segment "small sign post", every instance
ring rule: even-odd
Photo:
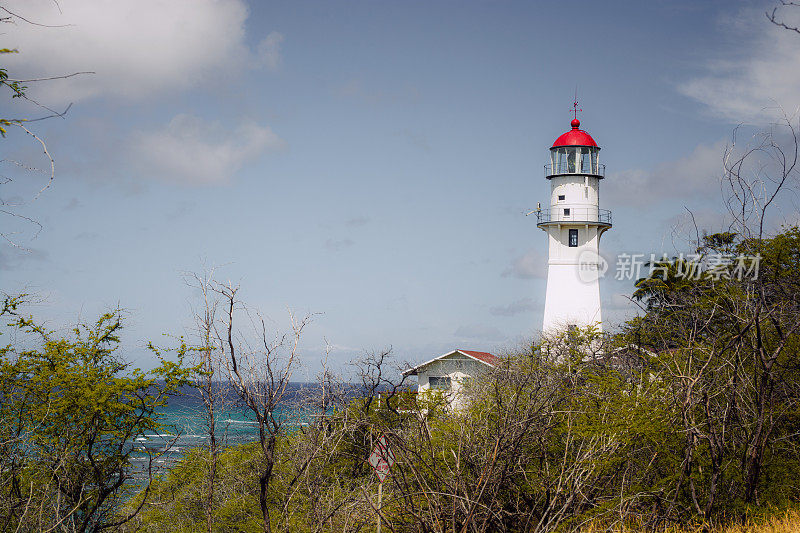
[[[381,519],[380,512],[382,501],[382,485],[384,481],[389,474],[390,469],[396,460],[393,452],[389,447],[385,436],[381,435],[378,440],[370,456],[367,460],[374,470],[379,480],[378,493],[378,505],[377,503],[378,514],[377,533],[381,533]]]

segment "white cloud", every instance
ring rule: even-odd
[[[273,31],[257,45],[256,54],[260,64],[272,70],[277,69],[281,63],[280,47],[285,37],[281,33]]]
[[[706,105],[713,114],[735,123],[744,122],[763,125],[778,117],[779,105],[790,114],[794,113],[800,105],[800,93],[797,89],[800,84],[800,35],[777,27],[765,19],[763,11],[748,9],[739,13],[737,17],[724,20],[724,30],[728,33],[735,32],[741,44],[727,57],[718,57],[709,61],[705,66],[708,73],[679,85],[680,92]]]
[[[603,180],[601,197],[603,201],[609,200],[609,205],[649,205],[663,202],[665,198],[694,199],[704,199],[720,195],[720,179],[723,174],[723,158],[726,145],[725,139],[712,144],[700,144],[686,157],[658,165],[653,170],[631,169],[609,174],[608,179]]]
[[[502,277],[507,277],[512,276],[517,278],[528,279],[538,278],[542,279],[547,277],[547,260],[546,256],[542,254],[540,250],[535,249],[531,249],[521,256],[515,258],[511,266],[502,273]]]
[[[275,32],[269,34],[253,53],[245,46],[245,21],[249,13],[244,0],[60,0],[57,5],[51,0],[11,0],[3,3],[9,10],[37,23],[67,26],[61,27],[40,27],[20,22],[4,25],[4,41],[21,52],[4,59],[9,70],[16,75],[31,77],[63,75],[81,71],[92,71],[96,73],[31,86],[31,90],[48,103],[75,101],[101,95],[134,100],[143,99],[164,91],[185,89],[203,83],[221,82],[224,76],[248,65],[276,68],[280,61],[280,46],[283,36]]]
[[[233,131],[227,131],[217,122],[206,122],[194,116],[181,114],[174,117],[164,130],[153,132],[138,132],[134,134],[131,143],[133,157],[147,174],[157,178],[193,184],[207,184],[228,182],[244,163],[267,151],[281,150],[286,144],[267,126],[260,126],[251,122],[244,122]]]

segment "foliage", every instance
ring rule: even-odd
[[[151,489],[151,501],[145,504],[144,511],[123,528],[131,531],[142,529],[153,532],[194,532],[205,528],[206,519],[203,487],[210,458],[207,450],[197,449],[187,454],[185,458],[164,476],[153,481]],[[257,466],[254,462],[258,455],[255,443],[226,449],[218,457],[218,490],[215,494],[214,520],[238,531],[261,531],[262,527],[258,501]],[[127,504],[128,509],[134,508],[141,503],[141,495]]]
[[[8,89],[12,100],[24,101],[45,114],[38,116],[30,116],[30,107],[23,107],[20,116],[9,116],[5,110],[0,117],[0,137],[5,138],[9,127],[17,128],[23,132],[40,147],[49,165],[48,180],[32,198],[36,199],[55,181],[55,162],[44,139],[37,134],[32,127],[31,123],[57,117],[64,118],[71,107],[70,103],[62,112],[58,112],[29,96],[27,83],[48,82],[83,74],[90,74],[88,71],[61,76],[51,76],[28,79],[21,79],[13,78],[5,67],[0,66],[0,88]],[[4,208],[0,211],[0,215],[9,216],[17,219],[24,224],[31,224],[41,230],[41,224],[35,220],[21,214],[8,203],[3,202]],[[37,23],[17,15],[1,5],[0,23],[15,24],[38,25]],[[0,238],[15,247],[21,247],[18,237],[13,236],[16,232],[3,228],[0,232]],[[29,171],[39,171],[36,166],[19,162],[11,159],[3,158],[0,162],[14,165],[19,169],[25,169]],[[0,59],[8,54],[18,53],[16,49],[2,47],[0,51]],[[2,184],[7,184],[15,180],[6,174]]]
[[[273,529],[299,531],[371,531],[377,521],[376,479],[365,461],[378,434],[386,436],[398,461],[383,487],[383,502],[379,512],[388,531],[497,531],[658,530],[696,523],[707,529],[764,513],[766,503],[779,510],[798,506],[800,403],[800,228],[790,227],[767,239],[743,238],[733,234],[709,235],[700,243],[701,253],[760,254],[759,276],[682,275],[688,266],[679,259],[664,262],[658,275],[638,281],[635,294],[645,312],[616,334],[603,336],[594,328],[569,330],[508,354],[491,372],[465,383],[465,402],[452,409],[442,394],[414,395],[390,379],[385,354],[370,359],[357,395],[326,395],[325,407],[309,423],[277,436],[274,469],[267,496]],[[212,530],[258,528],[260,455],[253,446],[229,449],[220,456],[221,474]],[[156,500],[137,519],[136,526],[159,532],[178,522],[188,531],[203,524],[204,453],[196,453],[158,485]]]
[[[24,96],[27,87],[23,86],[19,80],[10,80],[6,68],[0,68],[0,86],[8,87],[12,92],[12,98],[19,98]],[[13,125],[19,122],[19,120],[11,119],[4,117],[0,117],[0,136],[5,137],[7,132],[6,127]],[[17,50],[7,49],[9,48],[0,48],[0,54],[17,53]]]
[[[116,355],[122,325],[119,311],[103,314],[95,323],[77,325],[69,338],[48,330],[33,320],[18,313],[20,299],[6,299],[3,314],[7,316],[14,341],[0,348],[0,530],[34,530],[93,531],[116,526],[130,518],[115,512],[134,487],[131,463],[136,454],[131,444],[136,437],[163,429],[156,413],[189,377],[189,370],[182,368],[180,359],[176,362],[164,360],[149,375],[131,367]],[[146,476],[152,457],[140,456],[144,460]]]
[[[703,273],[697,276],[680,275],[687,270],[680,258],[669,262],[659,276],[639,280],[634,297],[642,301],[648,313],[628,324],[622,337],[661,354],[655,369],[667,387],[676,410],[670,423],[674,433],[684,435],[679,477],[672,488],[674,505],[707,518],[721,512],[743,512],[761,501],[779,502],[794,499],[800,457],[795,443],[798,435],[800,386],[800,229],[791,227],[770,238],[742,238],[731,233],[704,236],[700,253],[727,253],[760,257],[757,274],[740,277]]]

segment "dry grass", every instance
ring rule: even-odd
[[[659,533],[800,533],[800,511],[792,510],[778,513],[772,517],[752,520],[743,525],[735,525],[724,527],[711,527],[703,525],[689,526],[672,526],[659,530]],[[608,529],[595,526],[591,526],[582,530],[583,533],[608,533]],[[643,533],[640,529],[626,527],[610,530],[616,533]]]
[[[796,511],[786,511],[781,514],[762,520],[740,526],[738,525],[725,528],[721,530],[721,533],[791,533],[800,532],[800,512]]]

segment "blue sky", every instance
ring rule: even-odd
[[[327,338],[334,364],[342,365],[364,351],[392,346],[400,360],[421,361],[455,348],[495,351],[533,337],[541,325],[545,284],[545,236],[525,213],[550,196],[542,168],[553,140],[570,127],[572,96],[577,85],[582,125],[598,142],[608,175],[601,185],[601,206],[614,212],[614,228],[602,238],[602,253],[673,253],[687,248],[687,207],[710,231],[724,227],[719,187],[723,151],[737,123],[754,130],[773,120],[776,103],[791,113],[800,102],[800,36],[775,29],[763,16],[772,3],[736,2],[394,2],[246,2],[239,0],[110,1],[60,0],[2,1],[13,12],[57,28],[18,24],[4,28],[2,46],[20,49],[6,64],[12,75],[35,77],[93,70],[94,74],[30,85],[30,95],[55,110],[73,103],[66,117],[31,124],[57,161],[53,185],[34,200],[47,175],[15,166],[10,160],[46,168],[37,144],[19,130],[2,140],[2,172],[14,180],[0,189],[4,201],[22,204],[14,211],[41,222],[42,232],[20,219],[2,218],[3,231],[21,245],[0,247],[1,288],[7,293],[34,292],[41,299],[32,311],[57,329],[117,305],[127,309],[126,357],[144,368],[154,364],[145,343],[170,344],[163,334],[191,336],[191,313],[199,295],[185,284],[182,273],[216,265],[218,277],[240,284],[243,299],[285,328],[288,308],[317,314],[302,343],[306,372],[315,373]],[[625,299],[633,286],[607,277],[602,283],[604,313],[609,327],[634,312]],[[3,115],[28,116],[41,112],[5,98]]]

